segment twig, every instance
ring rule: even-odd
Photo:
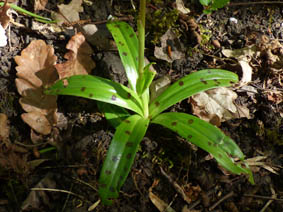
[[[247,2],[231,3],[227,5],[230,6],[245,6],[249,5],[264,4],[283,4],[283,2],[277,1],[262,1],[260,2]]]
[[[283,201],[283,199],[276,198],[265,196],[257,195],[245,194],[242,196],[256,198],[268,200],[281,201]]]
[[[65,190],[56,189],[48,188],[31,188],[32,191],[50,191],[57,192],[66,193],[74,196],[79,198],[80,199],[89,203],[91,202],[85,198],[85,197],[75,193]]]
[[[223,197],[210,207],[209,206],[209,211],[211,211],[224,201],[229,198],[233,196],[234,194],[234,192],[232,191]]]

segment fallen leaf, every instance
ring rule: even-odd
[[[0,23],[5,30],[8,26],[10,21],[10,16],[8,15],[8,11],[10,8],[9,4],[5,3],[1,9],[0,16]]]
[[[15,60],[18,65],[16,68],[17,72],[16,85],[18,92],[22,96],[19,101],[23,109],[27,112],[21,116],[26,123],[37,132],[41,134],[46,135],[50,133],[52,125],[56,124],[57,96],[45,95],[43,90],[54,83],[59,78],[54,67],[57,58],[54,54],[54,49],[50,46],[45,44],[45,42],[41,40],[34,40],[21,52],[21,56],[16,56]]]
[[[238,97],[236,93],[227,88],[222,87],[220,88],[212,89],[208,91],[197,94],[191,97],[190,101],[192,106],[193,113],[197,116],[204,120],[209,122],[217,126],[220,126],[221,122],[236,118],[241,118],[243,117],[250,118],[249,111],[246,107],[234,104],[234,100]]]
[[[162,200],[156,195],[150,191],[149,193],[149,197],[151,201],[160,212],[174,212],[176,211],[167,204],[167,203]]]
[[[35,0],[34,3],[34,9],[35,11],[44,10],[46,5],[48,2],[48,0]]]
[[[68,77],[75,75],[86,75],[90,73],[91,71],[95,66],[95,64],[91,57],[91,55],[93,52],[92,48],[89,45],[85,40],[85,38],[83,34],[82,33],[78,33],[72,37],[68,43],[66,47],[66,48],[70,50],[70,51],[65,54],[64,58],[68,60],[65,63],[61,64],[56,64],[55,66],[58,72],[60,79]]]
[[[55,17],[56,20],[58,25],[62,25],[65,22],[75,22],[80,20],[79,13],[79,12],[83,12],[83,9],[82,4],[83,0],[73,0],[68,4],[62,4],[58,5],[58,6],[60,13],[56,14]]]
[[[251,60],[256,53],[256,46],[254,45],[239,49],[232,50],[228,49],[223,49],[222,52],[227,58],[232,57],[237,59],[242,69],[243,75],[241,81],[240,79],[240,84],[243,85],[247,84],[248,83],[252,80],[252,68],[249,63],[250,63]]]
[[[169,76],[164,76],[158,79],[153,81],[150,86],[150,91],[151,95],[150,96],[152,102],[156,97],[157,97],[165,90],[170,86],[171,82],[171,80]]]
[[[4,144],[10,144],[9,137],[10,129],[8,123],[8,119],[6,115],[2,113],[0,113],[0,130],[1,128],[0,133],[0,145],[3,141]]]
[[[50,207],[52,201],[54,197],[54,191],[51,196],[50,193],[47,191],[41,190],[43,191],[38,191],[32,190],[22,204],[21,209],[22,210],[24,211],[32,209],[33,210],[41,210],[43,205]],[[35,188],[40,188],[44,189],[47,188],[52,189],[56,188],[56,182],[52,179],[53,177],[53,175],[49,173],[42,179],[42,180],[35,185]]]
[[[182,51],[182,47],[181,43],[176,35],[171,28],[160,38],[161,42],[161,47],[155,46],[154,55],[156,58],[160,59],[165,60],[170,63],[171,63],[176,60],[184,58],[185,56],[184,52]]]
[[[176,6],[177,10],[184,14],[186,14],[190,13],[190,10],[187,8],[185,6],[182,0],[176,0]]]

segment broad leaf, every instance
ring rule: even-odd
[[[69,78],[58,81],[51,87],[46,90],[45,93],[51,95],[67,95],[78,96],[82,97],[96,100],[112,104],[129,109],[139,114],[143,114],[140,100],[136,93],[127,87],[109,80],[100,77],[88,75],[76,75]]]
[[[136,35],[130,25],[124,22],[118,21],[112,21],[108,23],[107,22],[107,27],[111,33],[114,39],[118,49],[121,60],[125,69],[128,80],[131,87],[135,92],[136,90],[136,85],[138,77],[138,40]]]
[[[140,142],[144,136],[148,127],[149,121],[148,119],[145,119],[138,115],[132,115],[121,123],[117,128],[114,136],[111,142],[105,161],[104,161],[99,180],[99,194],[101,198],[103,203],[108,204],[112,203],[111,198],[118,198],[118,193],[121,187],[124,183],[129,173],[135,157]]]
[[[152,120],[152,123],[160,124],[161,125],[172,130],[184,138],[188,141],[198,146],[213,155],[216,160],[225,168],[230,171],[236,174],[248,174],[250,183],[254,183],[252,173],[248,166],[244,161],[244,156],[240,149],[234,141],[223,133],[216,127],[196,117],[188,114],[182,113],[178,113],[171,112],[167,113],[162,113]],[[238,157],[241,161],[238,163],[234,162]]]
[[[119,107],[115,105],[102,102],[97,102],[98,107],[100,111],[104,114],[105,117],[110,123],[114,128],[118,127],[122,122],[123,121],[130,116],[129,112],[125,109],[121,107]]]
[[[195,94],[209,89],[218,87],[229,86],[233,83],[238,82],[238,76],[231,72],[219,69],[206,69],[208,70],[203,70],[195,72],[189,75],[184,77],[176,82],[170,86],[161,94],[150,103],[149,110],[149,115],[153,118],[160,113],[169,107]]]

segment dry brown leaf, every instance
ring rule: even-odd
[[[170,204],[168,204],[161,199],[156,195],[150,191],[149,193],[149,197],[151,201],[160,212],[175,212],[175,210],[168,205]]]
[[[6,115],[2,113],[0,113],[0,130],[1,128],[0,133],[0,145],[3,141],[4,144],[8,144],[10,143],[9,139],[9,135],[10,129],[8,123],[8,119]]]
[[[27,162],[27,160],[28,154],[24,154],[16,152],[14,147],[16,146],[12,144],[12,145],[9,146],[4,148],[1,145],[0,148],[0,167],[6,170],[11,170],[18,174],[22,176],[26,176],[29,172],[29,168]]]
[[[56,15],[55,19],[57,20],[57,24],[60,25],[67,21],[71,22],[75,22],[80,20],[79,13],[79,12],[83,12],[83,9],[82,4],[83,0],[73,0],[68,4],[62,4],[58,5],[59,10],[61,14],[56,14]]]
[[[176,7],[178,11],[184,14],[186,14],[190,13],[190,10],[187,8],[185,6],[182,0],[176,0]]]
[[[56,187],[56,183],[53,178],[53,175],[49,173],[44,177],[44,178],[35,185],[35,188],[39,189],[42,188],[42,190],[40,191],[32,190],[22,204],[21,209],[21,211],[24,211],[32,209],[34,210],[38,210],[42,209],[43,204],[44,205],[48,207],[50,207],[52,200],[54,200],[54,196],[53,195],[56,193],[52,193],[52,198],[51,197],[50,193],[48,193],[48,191],[43,190],[46,189],[55,189]]]
[[[35,11],[44,10],[46,5],[48,2],[48,0],[35,0],[34,3],[34,9]]]
[[[0,23],[5,30],[8,26],[10,21],[10,16],[8,15],[8,11],[10,8],[9,4],[4,4],[2,8],[1,7],[0,18]]]
[[[239,49],[232,50],[228,49],[223,49],[222,52],[226,57],[233,57],[237,59],[242,69],[243,75],[241,81],[240,80],[241,85],[244,85],[248,83],[252,80],[252,68],[249,64],[251,60],[256,53],[256,46],[254,45]]]
[[[227,88],[222,87],[220,88],[212,89],[208,91],[197,94],[191,97],[192,108],[194,114],[202,119],[207,121],[217,126],[220,126],[221,122],[236,118],[241,118],[243,117],[250,118],[248,108],[234,104],[234,100],[238,97],[236,93]]]
[[[161,47],[159,47],[155,46],[154,55],[156,58],[160,59],[165,60],[170,63],[171,63],[174,61],[185,57],[185,55],[182,49],[181,43],[176,35],[171,28],[160,38],[161,42]]]
[[[83,34],[82,33],[78,33],[72,37],[68,43],[66,47],[66,48],[70,50],[70,51],[65,54],[64,58],[69,60],[62,64],[56,64],[55,66],[58,72],[60,79],[68,77],[75,75],[86,75],[90,73],[91,71],[95,66],[95,64],[91,57],[91,55],[93,52],[92,48],[89,45],[85,40],[85,38]]]
[[[40,40],[36,40],[32,41],[28,47],[22,51],[21,56],[16,56],[15,60],[18,65],[16,68],[18,78],[15,80],[18,91],[22,97],[19,101],[22,107],[28,114],[22,114],[22,119],[32,128],[37,132],[41,134],[46,135],[51,132],[51,126],[56,123],[57,100],[57,96],[50,96],[44,94],[44,89],[52,84],[59,78],[54,67],[57,58],[54,54],[54,49],[50,46],[46,45],[44,41]]]

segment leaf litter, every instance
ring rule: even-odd
[[[249,55],[246,55],[242,52],[245,58],[245,63],[240,64],[240,59],[241,55],[235,57],[242,68],[243,74],[242,82],[251,88],[247,93],[250,97],[252,91],[254,92],[261,93],[259,89],[253,85],[253,79],[258,73],[257,67],[254,63],[253,59],[256,58],[261,64],[265,61],[264,57],[268,59],[267,67],[269,67],[273,75],[266,79],[264,87],[261,89],[267,89],[262,92],[268,97],[267,99],[275,105],[274,109],[279,108],[283,108],[278,105],[282,103],[282,93],[280,90],[276,90],[276,86],[278,88],[282,87],[282,51],[280,54],[280,49],[282,49],[282,45],[275,44],[269,45],[272,42],[267,42],[266,45],[262,45],[262,49],[259,50],[258,48],[256,52],[251,52],[252,60]],[[241,105],[236,104],[233,96],[230,92],[224,91],[229,97],[229,101],[223,105],[217,103],[219,108],[223,107],[222,118],[218,117],[218,109],[207,116],[217,117],[216,123],[220,123],[226,119],[226,118],[231,116],[231,114],[226,117],[226,114],[232,113],[233,116],[233,111],[240,111]],[[71,64],[66,66],[67,71],[63,69],[66,73],[71,75],[76,74],[76,72],[72,71],[72,67],[79,66],[78,58],[80,54],[75,50],[69,49],[69,56],[65,56],[66,62],[61,64]],[[21,160],[25,163],[28,161],[23,157],[18,158],[14,165],[10,165],[10,167],[14,167],[11,169],[20,170],[25,170],[26,164],[22,164],[15,165],[17,163]],[[24,78],[26,84],[27,83],[32,84],[32,86],[29,85],[24,88],[30,89],[34,89],[38,87],[34,86],[28,79]],[[163,53],[170,57],[168,49],[168,42],[167,45],[164,45]],[[31,204],[33,200],[38,204],[33,206],[37,208],[41,207],[40,206],[40,201],[31,198],[29,204]],[[7,158],[12,161],[12,158],[17,158],[17,156],[14,155],[6,157],[6,163],[8,162]],[[80,70],[87,74],[89,69],[85,68]],[[80,13],[80,9],[74,9],[75,13]],[[3,126],[7,126],[7,123],[4,118]],[[213,100],[217,97],[212,97],[212,101],[216,102],[220,100]],[[205,98],[211,98],[212,94],[207,94],[208,97]],[[254,103],[256,102],[256,98],[253,94]],[[240,89],[243,88],[247,90],[247,87],[241,86]],[[44,187],[53,187],[48,185],[44,185]],[[51,204],[49,200],[46,205]],[[178,4],[183,1],[176,1]],[[27,103],[33,106],[32,102]],[[85,55],[90,55],[93,53],[88,53]],[[167,208],[168,204],[164,202],[166,206]],[[39,1],[36,2],[44,2],[43,0]],[[66,22],[65,18],[62,22]],[[30,81],[38,81],[34,79]],[[209,121],[213,122],[213,118]],[[53,126],[57,125],[53,122]],[[238,117],[233,117],[231,118],[233,119]],[[36,93],[35,95],[41,96]],[[75,3],[75,0],[71,1]],[[39,87],[42,87],[41,83]],[[22,98],[26,98],[23,95]],[[27,107],[26,105],[22,108]],[[27,93],[26,91],[22,93]],[[39,110],[37,108],[35,111]],[[46,197],[41,197],[44,199]],[[171,206],[170,202],[169,206]],[[17,78],[21,79],[20,77]],[[238,91],[237,89],[234,90]],[[23,167],[19,168],[16,167]]]

